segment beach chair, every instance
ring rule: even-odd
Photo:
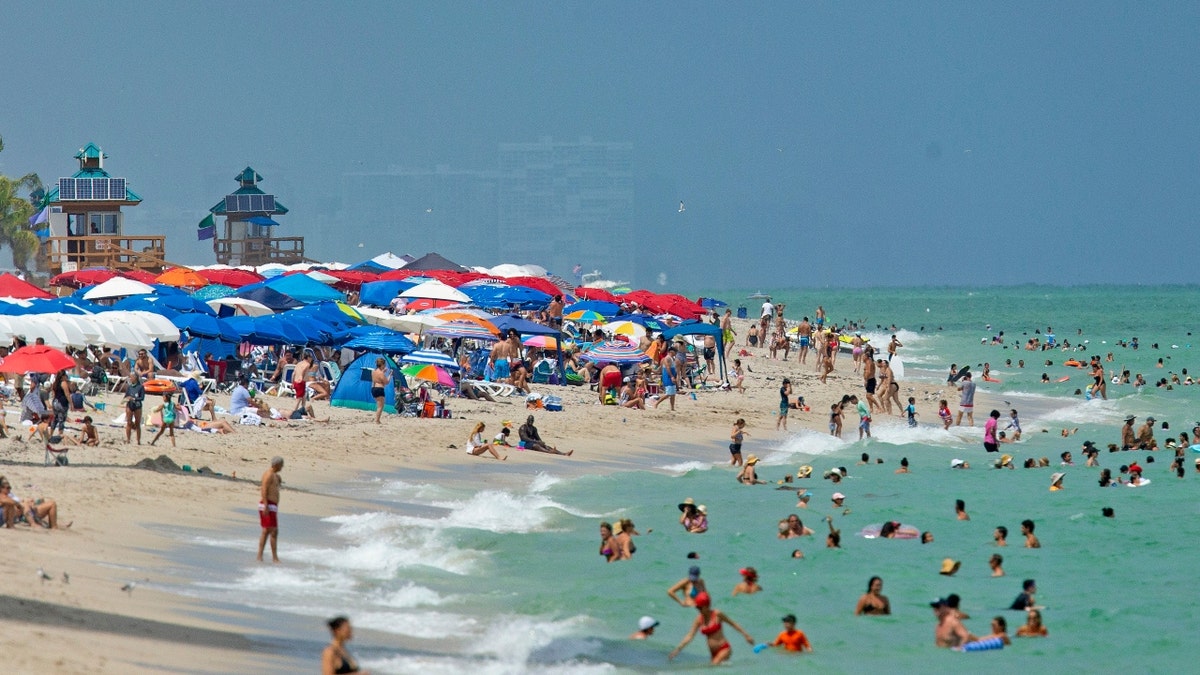
[[[45,443],[45,447],[44,466],[65,466],[69,464],[68,451],[67,447],[56,448],[49,443]]]
[[[548,360],[542,360],[535,365],[532,377],[532,383],[539,384],[549,384],[554,373],[554,370]]]
[[[510,384],[480,380],[464,380],[463,382],[473,385],[476,388],[489,394],[494,398],[512,396],[517,392],[516,387]]]

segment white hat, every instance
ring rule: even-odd
[[[964,465],[964,460],[955,458],[957,459],[952,459],[950,464],[951,468],[956,468]]]
[[[845,499],[845,495],[839,492],[836,492],[832,494],[831,500],[835,501],[839,500],[843,500]]]
[[[638,623],[639,629],[644,631],[655,627],[659,625],[660,622],[649,616],[644,616],[640,618]]]

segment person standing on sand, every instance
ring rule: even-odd
[[[390,374],[386,366],[386,360],[382,357],[376,358],[376,366],[372,372],[372,383],[371,392],[376,404],[374,423],[381,424],[381,416],[384,409],[386,398],[386,387],[391,379]]]
[[[811,343],[813,328],[806,315],[797,327],[798,341],[798,359],[800,364],[805,364]]]
[[[731,355],[735,345],[735,341],[736,333],[732,326],[732,309],[726,309],[725,313],[720,320],[720,326],[724,343],[725,351],[725,356],[727,360]]]
[[[972,379],[971,372],[963,373],[961,381],[957,388],[960,392],[960,399],[959,410],[956,418],[955,425],[960,427],[965,412],[970,426],[974,426],[973,417],[973,404],[976,386]]]
[[[789,378],[784,378],[779,391],[781,399],[779,405],[779,412],[775,429],[779,430],[781,425],[783,430],[787,432],[787,420],[790,407],[790,399],[792,392],[792,386]]]
[[[280,498],[281,484],[281,478],[278,473],[283,469],[284,461],[282,457],[274,456],[271,461],[269,469],[263,474],[260,486],[260,501],[258,506],[262,531],[259,539],[257,555],[257,561],[263,561],[264,548],[269,538],[273,562],[280,562],[277,552],[278,516],[278,506]]]
[[[862,373],[865,390],[865,398],[871,412],[873,412],[880,407],[875,397],[877,386],[875,362],[873,358],[874,350],[867,346],[863,359],[863,368]]]
[[[667,356],[661,361],[661,376],[664,394],[655,401],[654,408],[658,407],[664,399],[669,400],[671,412],[675,410],[675,400],[677,392],[677,388],[680,378],[678,364],[676,359],[677,349],[673,346],[668,349]]]
[[[312,352],[306,352],[296,365],[292,373],[292,384],[296,399],[296,405],[292,412],[303,409],[307,401],[307,375],[310,369],[312,369],[314,361]]]

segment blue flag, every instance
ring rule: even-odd
[[[30,225],[34,226],[46,223],[48,220],[49,206],[47,206],[29,219]]]
[[[210,212],[198,225],[198,240],[214,239],[215,235],[215,222],[212,214]]]

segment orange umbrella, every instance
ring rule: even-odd
[[[209,284],[209,281],[191,269],[183,267],[175,267],[161,274],[155,279],[156,283],[178,287],[200,288]]]
[[[499,335],[499,329],[490,322],[482,318],[466,312],[447,311],[435,314],[436,318],[446,321],[465,321],[476,324],[486,329],[494,335]]]

